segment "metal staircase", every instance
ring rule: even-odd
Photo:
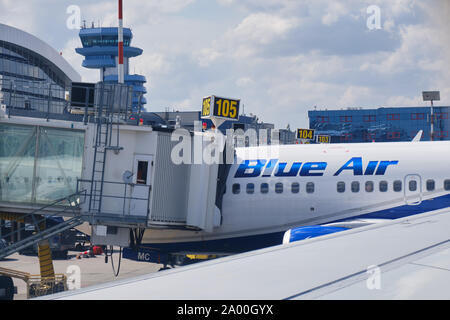
[[[25,222],[23,227],[3,236],[3,238],[13,237],[14,236],[25,230],[25,224],[32,224],[35,230],[34,234],[24,239],[5,247],[0,250],[0,260],[12,254],[28,247],[36,244],[66,230],[78,226],[84,222],[83,217],[79,214],[78,209],[86,194],[86,192],[82,191],[56,201],[25,215],[21,215],[19,219]],[[48,211],[48,209],[58,209],[60,210],[51,216],[66,216],[68,211],[72,211],[72,215],[73,217],[65,221],[50,228],[46,229],[41,228],[41,224],[46,221],[46,217],[41,215],[43,211]]]

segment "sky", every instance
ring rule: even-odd
[[[441,91],[441,101],[434,104],[450,106],[450,0],[262,0],[124,0],[124,27],[131,27],[134,35],[132,45],[144,49],[143,55],[130,60],[130,72],[144,75],[147,79],[147,111],[177,110],[182,111],[201,110],[202,97],[215,95],[241,99],[241,112],[256,114],[260,121],[272,123],[278,128],[300,128],[309,127],[307,110],[390,107],[425,106],[430,104],[422,101],[422,91],[437,90]],[[38,37],[59,51],[82,77],[83,81],[94,82],[99,80],[99,72],[81,67],[83,58],[73,50],[81,45],[77,29],[69,28],[68,22],[73,21],[73,11],[68,10],[75,5],[79,9],[81,21],[85,20],[87,25],[117,26],[117,0],[78,1],[72,0],[0,0],[0,22],[19,28]]]

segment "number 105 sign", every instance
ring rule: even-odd
[[[225,98],[212,95],[203,99],[202,112],[202,118],[207,119],[212,117],[223,118],[229,120],[239,120],[239,114],[240,100],[238,99]]]

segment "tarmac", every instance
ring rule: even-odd
[[[104,254],[93,257],[77,259],[76,256],[81,253],[77,251],[69,251],[67,260],[59,259],[53,259],[54,270],[56,274],[64,274],[69,278],[75,273],[71,270],[78,269],[70,266],[78,266],[80,271],[80,278],[81,288],[87,287],[112,281],[125,279],[156,272],[162,267],[162,265],[145,262],[141,262],[125,259],[121,259],[120,272],[117,278],[114,275],[109,256],[108,263],[105,263],[105,256]],[[18,271],[27,272],[33,275],[39,275],[40,271],[39,266],[39,261],[37,255],[23,255],[16,253],[0,261],[0,267],[6,268]],[[14,297],[14,300],[27,300],[27,295],[26,291],[27,285],[22,279],[13,279],[14,284],[17,288],[17,293]],[[116,270],[119,262],[119,254],[115,253],[113,257]]]

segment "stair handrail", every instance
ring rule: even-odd
[[[37,233],[41,233],[40,232],[39,224],[46,221],[46,216],[42,219],[37,220],[35,216],[37,213],[49,208],[55,206],[64,201],[69,200],[70,207],[66,207],[61,211],[54,214],[51,216],[58,216],[63,213],[68,209],[72,209],[75,215],[75,209],[85,202],[79,201],[80,202],[74,201],[70,201],[74,197],[80,195],[84,195],[84,200],[87,194],[86,190],[82,190],[70,195],[60,199],[56,200],[53,202],[37,209],[36,209],[29,213],[20,216],[24,221],[24,226],[2,236],[3,240],[26,229],[26,224],[28,223],[25,218],[31,216],[32,222],[35,228]],[[80,198],[76,199],[79,200]]]

